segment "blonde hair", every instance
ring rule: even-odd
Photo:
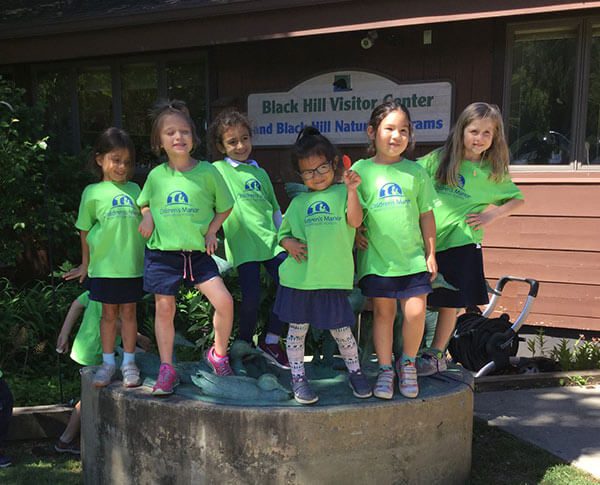
[[[477,102],[471,104],[464,109],[457,120],[440,152],[441,161],[435,176],[436,181],[444,185],[457,186],[460,166],[463,159],[464,147],[464,129],[475,120],[484,119],[489,119],[495,123],[492,143],[490,147],[482,156],[482,164],[491,167],[490,179],[496,182],[502,181],[508,173],[510,158],[509,151],[505,137],[502,115],[498,106],[482,102]]]
[[[189,110],[184,102],[179,100],[159,100],[150,111],[150,116],[153,121],[150,138],[151,150],[158,156],[161,152],[161,148],[160,134],[164,117],[170,115],[176,115],[180,116],[187,122],[190,127],[194,149],[200,144],[200,140],[197,134],[196,126],[191,117]]]

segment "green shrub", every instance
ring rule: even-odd
[[[78,235],[74,227],[74,223],[80,195],[83,188],[90,180],[79,158],[66,155],[51,153],[47,150],[48,135],[44,132],[42,107],[38,105],[31,107],[24,102],[24,90],[18,88],[0,77],[0,174],[0,192],[3,198],[3,214],[0,220],[0,266],[4,274],[23,281],[46,276],[49,268],[48,259],[49,241],[51,241],[55,261],[73,260],[79,249]]]

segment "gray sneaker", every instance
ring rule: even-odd
[[[104,387],[108,386],[111,382],[114,375],[116,371],[116,365],[107,364],[103,363],[97,370],[93,380],[94,387]]]
[[[443,356],[440,358],[428,352],[425,352],[420,356],[416,359],[417,376],[421,377],[428,376],[438,373],[443,372],[447,370],[447,365],[445,357]]]
[[[140,371],[134,362],[123,365],[121,368],[121,372],[123,379],[123,385],[129,388],[133,387],[137,387],[141,385]]]
[[[380,370],[377,379],[373,392],[374,396],[381,399],[392,399],[394,391],[394,372],[391,368],[390,370]]]

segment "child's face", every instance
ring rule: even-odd
[[[193,149],[193,139],[191,127],[185,118],[177,114],[168,114],[163,118],[160,130],[160,140],[161,146],[165,151],[169,159],[187,157]]]
[[[252,150],[251,136],[247,128],[241,124],[226,128],[222,136],[222,141],[217,148],[225,155],[235,160],[242,162],[246,161],[249,157]]]
[[[124,148],[116,149],[102,155],[96,155],[96,163],[102,168],[103,176],[103,181],[110,181],[119,183],[123,183],[127,181],[131,164],[130,152]]]
[[[492,145],[496,126],[495,122],[488,118],[483,118],[474,120],[464,128],[463,135],[463,158],[470,160],[480,160],[483,153],[489,149]]]
[[[380,163],[393,163],[399,161],[403,152],[406,150],[410,140],[410,125],[408,119],[403,111],[399,110],[395,110],[388,114],[380,123],[376,131],[370,125],[367,132],[370,139],[374,141],[376,152],[376,160]]]
[[[333,183],[335,174],[335,161],[328,161],[324,155],[312,155],[310,157],[298,160],[300,174],[306,186],[313,191],[319,191],[324,190],[327,188]]]

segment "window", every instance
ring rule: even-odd
[[[600,25],[593,27],[592,34],[590,60],[589,91],[587,105],[587,114],[583,163],[586,165],[600,165]]]
[[[93,146],[99,133],[113,125],[112,95],[111,82],[111,71],[109,66],[100,66],[88,68],[79,73],[77,80],[77,97],[79,110],[80,142],[80,146]]]
[[[117,60],[110,62],[94,62],[90,61],[41,67],[37,69],[34,89],[35,97],[44,103],[46,110],[46,126],[52,135],[50,141],[51,146],[60,151],[77,152],[82,148],[93,145],[98,134],[110,126],[122,127],[130,134],[135,145],[138,165],[147,166],[156,159],[150,151],[149,140],[151,128],[149,110],[158,98],[177,98],[187,102],[203,141],[206,125],[208,92],[206,58],[202,53],[191,56],[179,57],[170,53],[168,63],[160,59],[150,58]],[[201,146],[200,153],[205,153]]]
[[[575,66],[577,50],[577,38],[575,30],[549,29],[544,31],[525,32],[515,32],[512,56],[512,69],[508,118],[508,133],[512,164],[519,165],[567,165],[573,161],[571,128],[572,122],[575,79]]]

